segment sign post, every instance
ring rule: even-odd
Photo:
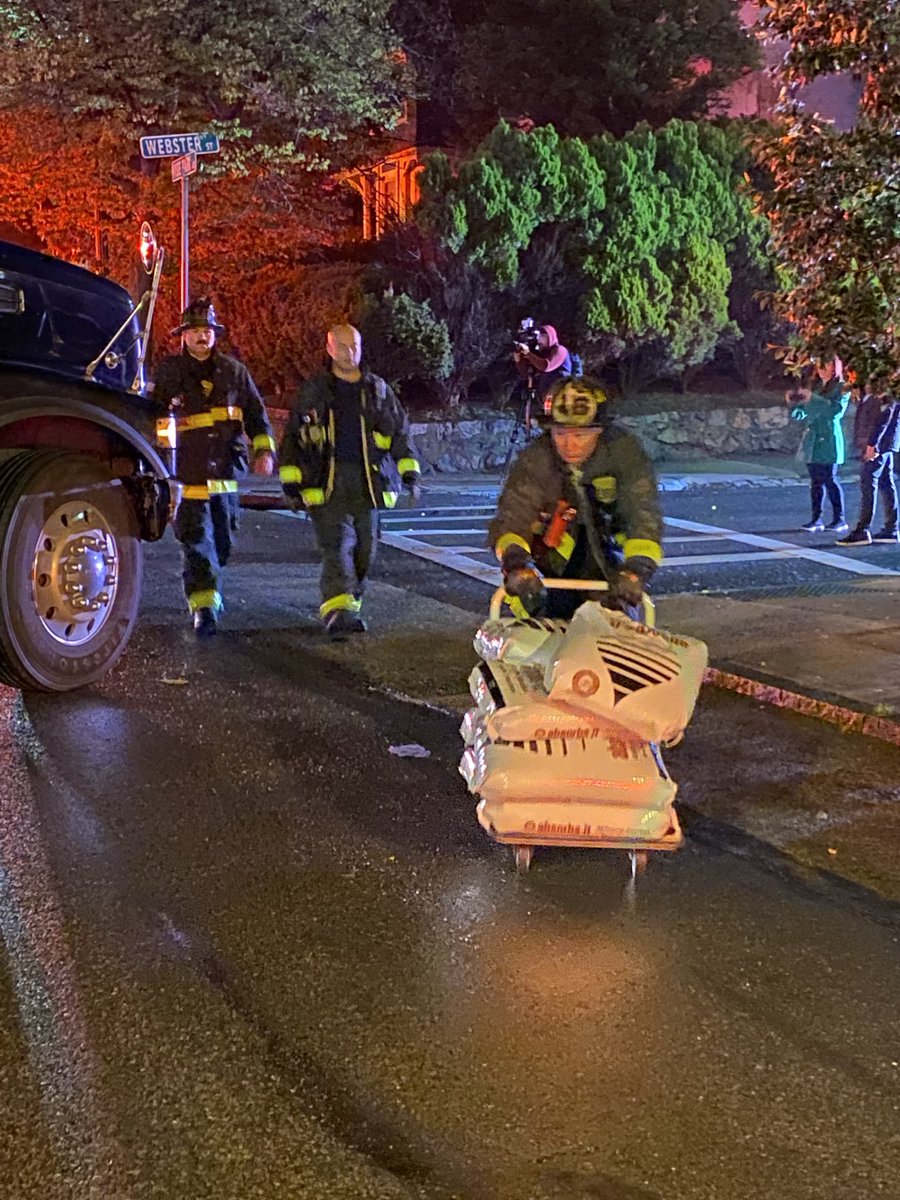
[[[189,302],[189,176],[197,171],[197,153],[193,150],[173,160],[171,167],[172,181],[181,183],[181,246],[180,269],[180,296],[182,313],[188,306]]]
[[[161,158],[173,158],[171,172],[173,182],[181,183],[181,247],[180,270],[180,296],[182,312],[189,305],[189,176],[198,170],[198,155],[218,153],[220,147],[217,134],[212,133],[196,134],[172,134],[140,137],[141,156],[146,159]]]

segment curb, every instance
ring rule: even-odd
[[[757,701],[821,720],[836,726],[843,732],[855,733],[900,746],[900,721],[864,713],[827,700],[817,699],[791,690],[775,683],[768,683],[725,671],[714,667],[708,667],[704,675],[705,684],[747,696]]]

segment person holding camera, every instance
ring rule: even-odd
[[[840,359],[836,358],[817,365],[810,387],[797,389],[786,393],[785,402],[791,406],[790,418],[806,425],[799,453],[806,464],[810,482],[811,518],[801,529],[806,532],[845,532],[848,528],[844,513],[844,496],[838,477],[838,469],[845,459],[845,448],[841,422],[849,404],[849,389],[842,380],[843,367]],[[832,509],[832,521],[826,525],[821,517],[826,492]]]
[[[539,400],[543,400],[550,388],[557,380],[570,377],[573,373],[571,356],[567,348],[559,343],[557,332],[553,325],[544,325],[534,328],[533,323],[523,322],[518,331],[513,353],[513,360],[525,386],[534,390]]]
[[[360,613],[367,577],[374,559],[378,533],[378,510],[395,506],[402,483],[416,503],[420,494],[420,467],[409,434],[407,416],[389,385],[379,376],[361,369],[362,338],[353,325],[339,324],[328,331],[326,345],[332,367],[305,381],[289,418],[280,449],[280,478],[287,501],[294,510],[306,509],[311,519],[322,556],[320,617],[332,638],[367,630]]]
[[[653,466],[635,435],[611,421],[606,394],[597,379],[586,377],[558,380],[547,393],[551,426],[520,453],[499,498],[497,511],[489,527],[489,542],[501,563],[506,591],[515,615],[571,618],[585,594],[543,588],[543,575],[575,579],[606,579],[610,590],[595,597],[639,619],[644,591],[662,558],[662,516]]]

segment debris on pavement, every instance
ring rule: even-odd
[[[410,744],[394,745],[389,746],[389,753],[399,757],[422,758],[430,757],[431,751],[415,742]]]

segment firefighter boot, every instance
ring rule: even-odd
[[[217,619],[215,610],[208,607],[204,607],[196,610],[193,615],[193,625],[194,631],[197,637],[209,637],[214,635],[217,631]]]
[[[357,616],[351,611],[343,608],[334,610],[325,618],[325,628],[329,636],[335,640],[341,639],[356,631]]]

